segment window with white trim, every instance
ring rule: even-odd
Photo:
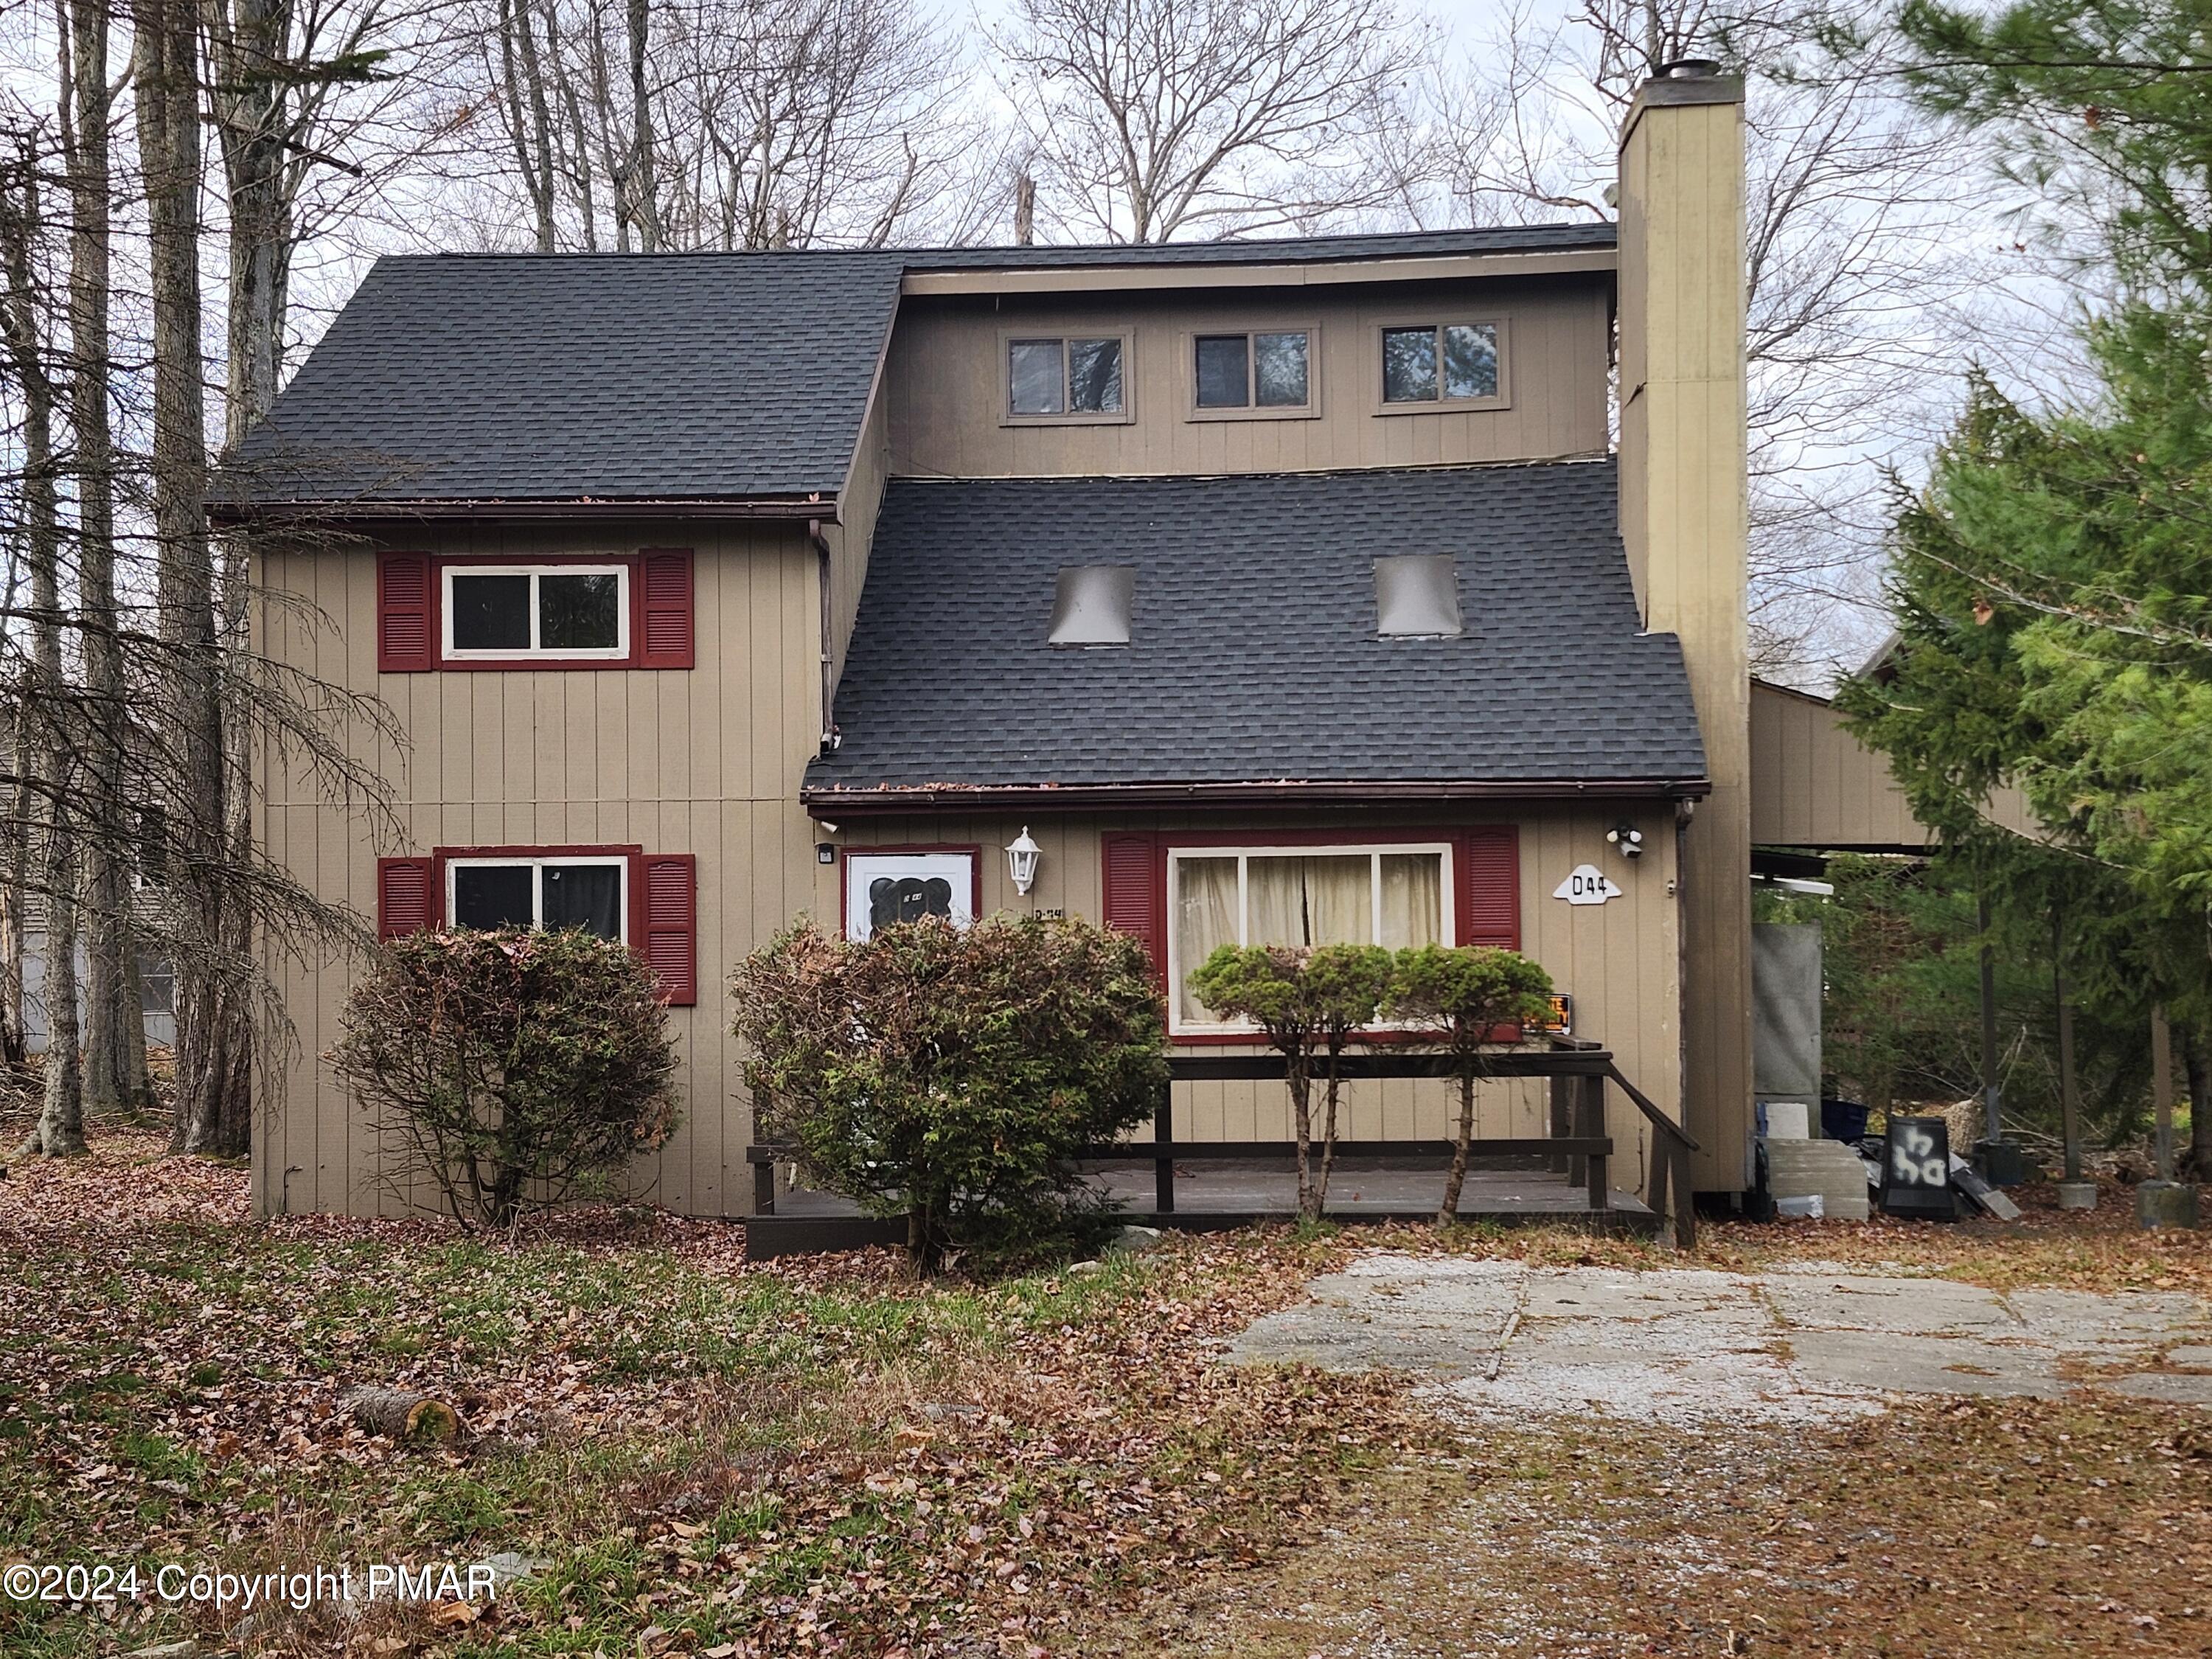
[[[540,858],[518,857],[452,858],[446,861],[446,915],[454,927],[487,929],[510,927],[556,930],[576,927],[601,938],[621,940],[626,937],[629,860],[623,855],[556,854]]]
[[[1167,862],[1169,975],[1175,990],[1170,1028],[1177,1033],[1235,1032],[1251,1029],[1245,1022],[1223,1021],[1198,1002],[1188,985],[1190,975],[1218,945],[1371,944],[1395,949],[1451,941],[1452,848],[1442,842],[1313,847],[1195,847],[1169,849]]]
[[[850,940],[866,940],[879,927],[937,915],[964,928],[974,921],[976,855],[964,851],[872,853],[855,850],[846,853],[846,933]]]
[[[630,570],[625,563],[575,563],[535,565],[441,566],[442,656],[456,662],[540,658],[550,661],[623,660],[629,656]]]

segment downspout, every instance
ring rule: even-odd
[[[834,690],[832,644],[831,550],[819,518],[808,519],[808,535],[817,549],[819,625],[818,662],[821,730],[818,739],[818,752],[826,756],[839,747],[840,738],[833,717]]]

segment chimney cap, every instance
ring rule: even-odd
[[[1655,78],[1671,80],[1705,79],[1718,76],[1723,67],[1718,60],[1704,58],[1685,58],[1668,61],[1658,65]]]

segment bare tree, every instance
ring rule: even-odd
[[[27,128],[16,133],[16,151],[0,184],[0,334],[22,411],[21,539],[30,578],[29,623],[33,642],[18,770],[48,783],[38,794],[35,854],[46,910],[44,994],[49,1033],[42,1114],[22,1150],[26,1155],[70,1156],[85,1152],[76,967],[77,851],[64,780],[72,752],[70,695],[63,658],[62,542],[55,418],[59,399],[51,370],[47,323],[53,312],[42,277],[40,248],[46,232],[39,181],[48,162],[44,134]]]
[[[179,921],[191,949],[178,963],[176,1096],[172,1144],[177,1151],[241,1153],[247,1148],[252,1016],[240,985],[241,968],[224,950],[231,923],[225,878],[229,853],[223,667],[213,545],[206,518],[207,472],[199,258],[202,164],[197,17],[187,0],[133,0],[135,115],[147,210],[153,378],[151,467],[157,596],[165,655],[167,747],[176,765],[176,793],[165,802],[186,852],[177,872]]]
[[[979,119],[958,106],[963,78],[958,44],[912,0],[501,0],[484,16],[476,69],[483,91],[471,106],[492,112],[503,175],[518,185],[538,248],[629,251],[881,243],[894,234],[958,233],[970,222],[975,185],[993,153]],[[462,136],[484,132],[472,119]]]
[[[1638,88],[1670,61],[1705,56],[1742,74],[1746,81],[1747,363],[1750,403],[1753,643],[1760,672],[1813,678],[1871,644],[1884,517],[1881,469],[1927,434],[1929,379],[1954,373],[1970,305],[1990,274],[1973,234],[1988,202],[1954,136],[1922,117],[1876,78],[1801,80],[1791,64],[1826,15],[1814,0],[1585,0],[1572,17],[1546,24],[1524,9],[1507,14],[1497,33],[1474,41],[1432,83],[1405,210],[1419,223],[1576,219],[1606,216],[1618,128]]]
[[[1297,224],[1385,203],[1397,192],[1388,173],[1373,163],[1401,121],[1397,85],[1422,48],[1387,0],[1017,0],[1011,20],[991,33],[1035,153],[1035,173],[1047,216],[1066,228],[1127,242],[1161,242],[1201,228],[1216,234]]]
[[[112,213],[110,22],[106,0],[60,0],[58,67],[61,145],[69,193],[69,420],[74,442],[77,607],[83,666],[88,822],[96,827],[118,825],[125,816],[127,697],[121,612],[117,592],[116,448],[109,406],[113,367],[111,335]],[[115,835],[94,833],[86,842],[84,1091],[89,1113],[151,1105],[142,1013],[136,989],[128,846]]]

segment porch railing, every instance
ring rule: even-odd
[[[1585,1193],[1589,1212],[1611,1211],[1613,1142],[1605,1129],[1606,1087],[1616,1085],[1654,1129],[1642,1200],[1656,1216],[1671,1216],[1675,1240],[1685,1249],[1695,1243],[1695,1219],[1688,1159],[1698,1144],[1622,1074],[1610,1052],[1595,1045],[1560,1041],[1544,1049],[1511,1049],[1485,1056],[1485,1079],[1544,1078],[1549,1080],[1549,1134],[1533,1138],[1474,1138],[1469,1158],[1539,1157]],[[1079,1164],[1153,1163],[1157,1214],[1176,1212],[1176,1162],[1235,1161],[1295,1158],[1295,1142],[1184,1140],[1175,1136],[1174,1083],[1239,1080],[1284,1081],[1286,1064],[1279,1054],[1177,1054],[1170,1056],[1170,1079],[1154,1109],[1152,1139],[1095,1145],[1083,1150]],[[1455,1078],[1457,1073],[1447,1054],[1380,1050],[1346,1054],[1339,1061],[1339,1074],[1344,1080]],[[1446,1168],[1455,1148],[1449,1139],[1339,1140],[1335,1154],[1340,1163],[1388,1161]],[[746,1150],[754,1170],[756,1212],[775,1213],[774,1164],[790,1158],[788,1147],[756,1144]]]

